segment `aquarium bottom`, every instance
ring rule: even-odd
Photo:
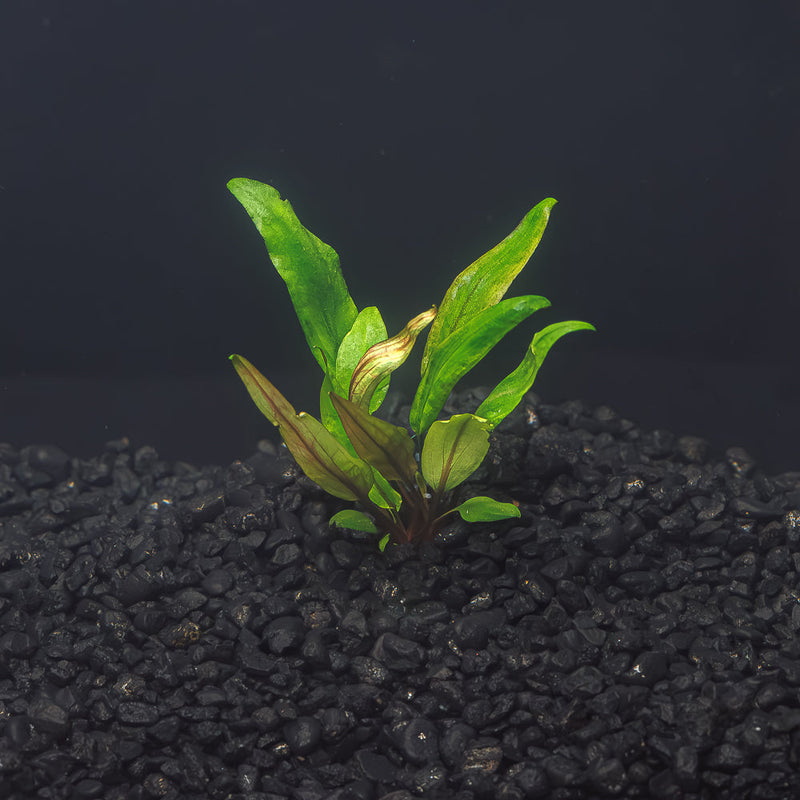
[[[531,394],[497,431],[474,490],[519,503],[521,519],[489,524],[450,523],[433,544],[377,548],[376,537],[329,529],[327,518],[342,507],[303,477],[285,451],[263,441],[251,456],[222,468],[163,461],[153,448],[116,440],[91,459],[73,459],[56,446],[0,447],[0,798],[240,798],[250,800],[409,800],[413,798],[788,798],[800,792],[800,472],[766,476],[741,448],[714,455],[704,440],[643,429],[605,407],[591,409],[578,402],[550,406]],[[479,391],[452,397],[450,413],[475,409]]]

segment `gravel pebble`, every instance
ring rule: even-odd
[[[92,460],[72,459],[55,445],[0,446],[0,785],[3,798],[169,798],[343,800],[586,798],[785,798],[800,795],[800,554],[800,471],[769,477],[741,447],[716,456],[702,438],[643,429],[606,408],[591,409],[576,401],[551,406],[532,395],[493,433],[490,453],[473,486],[519,502],[520,519],[476,526],[453,520],[432,544],[377,549],[376,537],[328,528],[326,520],[342,506],[303,477],[284,450],[264,441],[249,458],[223,467],[164,462],[154,448],[113,441]],[[451,396],[446,413],[472,411],[486,392],[475,390]]]

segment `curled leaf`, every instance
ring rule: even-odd
[[[349,399],[364,409],[369,409],[373,394],[383,379],[400,366],[407,358],[419,333],[435,318],[437,310],[434,305],[431,309],[416,316],[396,335],[370,347],[353,370],[349,391]]]

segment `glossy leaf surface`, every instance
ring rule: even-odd
[[[336,252],[303,226],[297,218],[289,202],[281,199],[277,190],[270,186],[250,179],[237,178],[229,181],[228,188],[249,214],[265,243],[272,263],[287,286],[296,313],[312,353],[326,374],[333,371],[340,343],[351,328],[357,316],[357,309],[347,289]]]
[[[432,353],[426,370],[423,374],[412,404],[410,415],[411,428],[421,437],[438,415],[456,383],[471,369],[513,328],[537,310],[549,306],[549,300],[539,296],[524,296],[505,300],[476,314],[460,328],[452,332]]]
[[[536,205],[510,234],[491,250],[460,273],[449,287],[440,305],[439,313],[432,326],[423,356],[422,369],[423,374],[435,351],[452,332],[465,324],[475,315],[499,302],[504,296],[512,282],[525,265],[538,245],[546,227],[552,207],[557,203],[554,199],[548,198]]]
[[[437,421],[432,424],[425,438],[420,463],[422,474],[433,490],[439,493],[446,492],[457,486],[469,477],[481,464],[489,448],[489,423],[471,414],[459,414],[445,421]]]
[[[478,408],[476,414],[488,420],[493,427],[500,423],[519,403],[526,392],[530,389],[547,354],[555,342],[568,333],[579,330],[595,330],[594,326],[587,322],[575,321],[564,321],[548,326],[535,334],[523,359],[519,366],[496,386]]]
[[[367,499],[373,481],[370,466],[349,453],[317,419],[305,413],[297,414],[292,406],[274,386],[244,358],[233,354],[230,359],[256,405],[272,424],[276,426],[288,448],[305,474],[330,494],[345,500]]]

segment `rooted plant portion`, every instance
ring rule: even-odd
[[[535,334],[518,367],[486,394],[478,407],[444,420],[438,417],[454,387],[507,334],[536,311],[549,306],[547,298],[533,295],[502,299],[538,245],[556,200],[549,198],[537,204],[505,239],[457,275],[439,304],[413,317],[397,335],[389,337],[379,309],[373,305],[358,311],[346,285],[336,252],[301,224],[290,205],[273,186],[242,178],[229,181],[229,189],[245,208],[265,242],[273,266],[284,281],[311,351],[323,372],[319,419],[294,409],[289,400],[245,358],[235,353],[229,357],[259,410],[277,427],[285,444],[307,476],[336,498],[358,502],[360,508],[341,509],[329,522],[341,527],[382,535],[377,544],[382,551],[388,543],[431,542],[449,515],[458,514],[467,522],[487,522],[520,517],[515,504],[476,494],[453,506],[449,497],[481,464],[489,449],[489,436],[528,392],[553,344],[570,332],[595,329],[590,323],[574,320],[551,324]],[[392,423],[374,416],[387,394],[391,374],[405,362],[418,337],[429,325],[418,385],[406,417]]]
[[[250,458],[223,468],[164,462],[153,449],[117,440],[92,460],[71,459],[55,446],[0,447],[0,794],[4,798],[229,798],[245,800],[409,800],[413,798],[788,798],[800,792],[800,575],[800,472],[769,477],[738,447],[712,459],[703,440],[642,429],[605,408],[544,404],[531,395],[493,431],[488,457],[466,486],[517,500],[519,519],[471,524],[452,517],[431,544],[376,546],[373,535],[331,528],[326,520],[345,504],[320,491],[284,451],[264,442]],[[467,393],[453,397],[446,411],[460,414],[484,397]]]

